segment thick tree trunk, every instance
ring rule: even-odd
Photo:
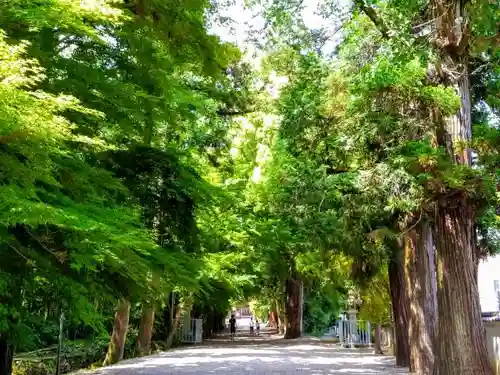
[[[459,189],[448,188],[446,195],[438,193],[436,213],[435,234],[438,281],[438,338],[436,342],[436,359],[434,369],[434,375],[491,375],[493,371],[489,361],[484,328],[482,322],[477,281],[477,265],[478,257],[474,231],[475,221],[475,203],[468,199],[467,188]],[[429,14],[434,24],[434,44],[440,57],[436,69],[440,75],[442,84],[454,88],[460,99],[460,108],[456,114],[443,119],[441,132],[444,136],[438,137],[439,145],[445,147],[452,162],[466,166],[471,166],[471,152],[468,144],[472,137],[471,111],[472,107],[468,66],[470,27],[469,15],[465,8],[468,2],[460,0],[432,0]]]
[[[407,299],[410,303],[408,311],[409,324],[410,360],[410,372],[420,375],[432,375],[434,362],[434,344],[437,320],[436,291],[436,277],[432,231],[429,223],[422,221],[412,230],[406,234],[404,239],[405,247],[405,266]]]
[[[374,354],[378,355],[382,355],[383,354],[382,347],[382,329],[380,324],[377,324],[375,334]]]
[[[173,340],[178,329],[182,312],[181,304],[176,305],[178,306],[174,306],[175,311],[172,322],[171,329],[168,334],[166,342],[166,348],[170,348],[172,346]]]
[[[396,358],[396,363],[398,366],[407,367],[409,366],[409,351],[408,328],[408,303],[405,292],[406,288],[404,269],[402,256],[398,255],[389,265],[389,278],[393,316],[395,332],[395,347],[394,354]]]
[[[8,340],[4,335],[0,334],[0,375],[11,375],[13,368],[14,346],[10,344]]]
[[[155,316],[155,311],[154,307],[145,305],[143,307],[139,327],[136,351],[137,356],[143,356],[149,354],[151,349],[151,341]]]
[[[474,252],[476,248],[473,242],[474,218],[474,210],[466,199],[457,197],[455,203],[449,200],[438,208],[435,228],[437,268],[438,276],[438,338],[436,346],[436,357],[434,375],[492,375],[493,371],[489,360],[484,327],[482,321],[478,287],[475,272]]]
[[[126,338],[128,329],[130,310],[130,303],[127,299],[122,299],[119,303],[115,315],[113,330],[111,340],[106,357],[103,364],[105,366],[113,364],[123,359]]]
[[[290,339],[301,337],[302,306],[301,301],[302,285],[302,281],[297,277],[289,277],[286,282],[286,308],[285,306],[287,322],[284,339]]]

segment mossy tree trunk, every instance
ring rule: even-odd
[[[103,364],[105,366],[116,363],[123,359],[125,345],[129,322],[130,310],[130,302],[126,299],[121,299],[118,305],[115,316],[112,336],[106,357]]]

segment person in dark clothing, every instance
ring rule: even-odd
[[[254,321],[252,316],[250,319],[249,325],[250,331],[250,335],[253,336],[254,334]]]
[[[230,329],[230,333],[231,341],[233,341],[235,336],[236,330],[236,320],[234,316],[235,315],[231,315],[231,317],[229,321]]]

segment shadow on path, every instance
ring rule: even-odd
[[[247,375],[254,375],[258,374],[267,375],[303,374],[318,375],[345,375],[376,374],[381,375],[408,374],[407,370],[396,368],[392,357],[387,357],[372,355],[369,350],[357,349],[344,349],[334,344],[325,344],[320,340],[311,338],[292,340],[283,340],[278,337],[274,338],[262,339],[251,337],[239,336],[240,340],[231,343],[227,338],[221,337],[208,341],[198,346],[183,348],[143,358],[124,361],[115,366],[100,369],[94,374],[111,375],[130,375],[191,374],[195,375],[210,374],[224,375],[228,374]]]

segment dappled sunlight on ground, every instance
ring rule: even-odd
[[[405,370],[396,368],[392,357],[372,355],[369,350],[357,349],[345,349],[333,344],[327,344],[312,340],[295,340],[250,341],[241,344],[218,341],[218,346],[215,341],[196,347],[184,348],[147,357],[122,362],[118,365],[97,370],[94,374],[107,375],[127,375],[194,374],[198,375],[207,374],[214,374],[223,375],[228,374],[251,375],[255,374],[270,375],[300,374],[321,375],[340,375],[377,374],[381,375],[408,374]]]

